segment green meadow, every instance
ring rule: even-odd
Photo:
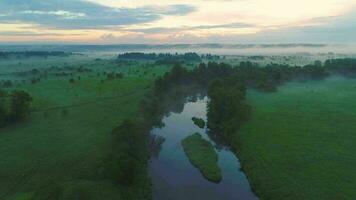
[[[243,169],[246,173],[254,190],[261,199],[356,199],[356,182],[356,148],[355,144],[356,138],[356,80],[333,77],[324,81],[294,82],[284,85],[275,93],[262,93],[254,91],[248,91],[247,101],[253,108],[251,120],[246,123],[236,135],[236,139],[232,143],[237,150]]]
[[[47,68],[38,68],[41,74],[47,69],[49,73],[45,78],[37,74],[35,76],[41,77],[41,81],[34,84],[29,83],[33,75],[19,76],[13,71],[4,71],[2,76],[11,80],[26,80],[26,83],[15,81],[12,87],[6,88],[6,90],[25,90],[33,97],[31,116],[22,122],[10,125],[0,130],[0,199],[20,200],[31,199],[120,199],[127,190],[118,185],[104,179],[99,178],[103,164],[111,150],[112,139],[111,130],[120,125],[123,120],[137,116],[140,102],[150,89],[154,77],[171,69],[166,66],[142,66],[142,63],[118,64],[111,60],[102,60],[96,61],[90,58],[80,58],[73,57],[74,62],[70,64],[62,62],[54,63],[55,58],[47,59]],[[40,62],[45,67],[46,60],[37,59],[36,64],[32,63],[33,59],[25,59],[17,66],[9,69],[26,72]],[[66,72],[65,66],[74,68],[73,75],[61,77],[53,75],[49,69],[53,64],[58,68],[56,72]],[[125,78],[108,80],[105,74],[110,72],[123,73]],[[92,71],[80,72],[74,70],[83,66]],[[11,61],[1,64],[2,69]],[[75,81],[70,83],[72,77]],[[75,62],[76,59],[81,61]]]

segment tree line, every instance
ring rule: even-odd
[[[156,61],[157,64],[169,64],[179,62],[201,62],[201,59],[199,55],[195,53],[174,54],[166,53],[158,53],[160,54],[152,53],[147,53],[134,52],[130,53],[125,53],[118,55],[117,59],[122,60],[147,60]]]
[[[56,56],[65,57],[71,55],[71,53],[67,53],[62,51],[28,51],[10,52],[0,51],[0,59],[8,59],[12,57],[20,58],[39,57],[43,57]]]

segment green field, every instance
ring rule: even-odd
[[[277,93],[261,93],[254,91],[248,91],[247,101],[253,106],[252,119],[236,134],[236,138],[232,143],[236,148],[244,170],[245,170],[253,188],[262,199],[356,199],[356,193],[356,156],[356,133],[356,80],[333,77],[324,81],[312,81],[304,83],[293,82],[279,88]]]
[[[111,83],[97,88],[89,83],[72,86],[65,82],[42,83],[30,88],[26,88],[34,97],[34,111],[30,119],[22,123],[10,126],[1,130],[0,146],[1,164],[0,172],[1,176],[0,185],[0,192],[3,198],[22,192],[30,192],[48,182],[58,182],[70,185],[79,183],[95,176],[105,156],[111,138],[110,133],[113,128],[126,118],[135,116],[137,111],[139,101],[147,91],[148,81],[140,81],[128,79]],[[98,95],[98,89],[103,91],[103,95]]]
[[[103,60],[95,61],[91,58],[74,56],[71,64],[57,58],[43,59],[24,59],[20,61],[8,61],[0,63],[1,78],[14,81],[14,85],[5,90],[26,90],[33,98],[31,116],[24,121],[0,129],[0,199],[119,199],[127,190],[108,180],[100,178],[103,164],[111,152],[112,137],[111,132],[114,128],[120,125],[123,120],[137,116],[140,102],[149,91],[154,77],[168,71],[171,67],[163,66],[151,66],[140,63],[119,64],[112,60]],[[54,75],[50,69],[54,64],[57,68],[55,73],[61,73],[69,70],[64,67],[71,67],[73,72],[72,76],[59,77]],[[124,73],[124,78],[108,80],[104,73],[117,72]],[[34,68],[39,70],[39,74],[19,75],[12,72],[26,72]],[[41,77],[41,82],[32,84],[28,81],[34,76]],[[82,67],[93,70],[90,72],[79,72],[75,69]],[[70,78],[76,79],[74,83],[69,82]],[[47,70],[48,75],[44,78],[43,74]],[[19,81],[26,80],[26,84]],[[13,66],[8,64],[12,62]]]
[[[189,136],[182,140],[182,144],[184,151],[192,164],[198,168],[203,175],[205,177],[209,180],[215,182],[220,182],[222,178],[221,171],[217,163],[218,159],[217,153],[215,152],[214,148],[210,142],[203,139],[199,133],[196,133],[190,136]]]

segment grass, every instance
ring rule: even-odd
[[[42,109],[33,113],[31,118],[25,122],[11,126],[1,130],[0,138],[1,150],[0,173],[1,177],[0,184],[0,191],[1,197],[6,199],[19,192],[37,191],[42,185],[46,185],[48,181],[63,184],[65,188],[83,179],[90,179],[96,175],[105,157],[109,147],[111,137],[110,133],[112,129],[121,123],[124,119],[136,116],[140,100],[147,91],[147,86],[149,82],[133,80],[125,80],[121,84],[117,82],[115,88],[112,89],[112,97],[103,98],[94,94],[95,90],[90,93],[79,86],[68,90],[53,90],[47,89],[40,92],[40,85],[30,89],[34,95],[36,109]],[[76,97],[75,93],[87,94],[86,98]],[[64,108],[56,106],[64,106],[67,112],[65,116],[61,113]],[[104,91],[109,89],[104,87]]]
[[[205,126],[205,121],[203,119],[195,117],[193,117],[192,120],[196,126],[197,125],[199,128],[203,129]]]
[[[112,130],[123,122],[123,120],[137,116],[140,102],[148,92],[155,74],[161,74],[165,72],[164,66],[154,66],[143,70],[148,71],[144,76],[142,70],[126,75],[124,79],[107,80],[101,82],[102,77],[91,78],[89,74],[81,74],[82,79],[73,84],[69,83],[69,77],[60,78],[50,77],[36,84],[20,84],[10,88],[28,91],[34,99],[32,107],[32,115],[26,121],[0,129],[0,199],[54,199],[54,197],[62,199],[122,199],[123,193],[127,193],[126,189],[109,181],[98,178],[102,172],[102,168],[111,149]],[[140,67],[131,66],[120,68],[107,64],[105,60],[101,62],[103,69],[113,68],[118,71],[124,71],[128,68],[135,69]],[[86,61],[89,67],[100,70],[100,64]],[[136,192],[136,199],[140,199],[141,192]],[[86,194],[90,194],[90,198],[86,198]],[[144,190],[143,187],[136,191]],[[23,60],[22,65],[26,65]],[[45,67],[45,63],[41,64]]]
[[[252,119],[236,134],[232,144],[238,151],[239,157],[255,192],[263,199],[316,199],[356,199],[356,169],[356,148],[355,144],[356,138],[356,80],[335,77],[324,81],[301,83],[291,83],[281,87],[277,93],[260,93],[253,91],[248,92],[248,101],[253,107]]]
[[[214,149],[214,148],[210,142],[202,138],[199,133],[194,133],[196,134],[191,135],[182,140],[182,145],[184,150],[190,161],[194,166],[198,168],[204,177],[210,181],[215,182],[220,182],[222,178],[221,171],[219,167],[217,162],[218,160],[218,156]]]

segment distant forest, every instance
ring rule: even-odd
[[[20,58],[39,57],[43,57],[56,56],[65,57],[70,55],[73,53],[69,53],[60,51],[32,51],[14,52],[4,52],[0,51],[0,59],[7,59],[15,57],[16,58]]]
[[[201,62],[201,57],[196,53],[175,54],[165,53],[166,54],[160,53],[161,54],[151,53],[145,53],[134,52],[130,53],[126,53],[118,55],[118,59],[121,60],[143,60],[156,61],[157,64],[169,64],[183,62]]]

